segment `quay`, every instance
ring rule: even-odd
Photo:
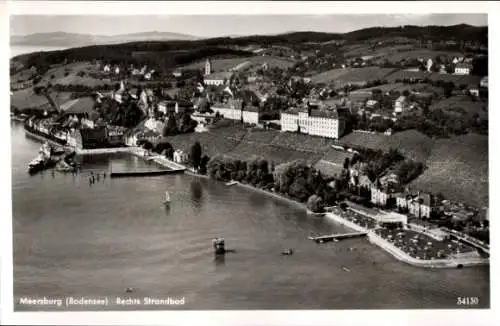
[[[350,238],[362,237],[366,236],[369,232],[350,232],[352,233],[335,234],[319,236],[312,237],[312,236],[308,237],[309,239],[320,243],[325,242]]]

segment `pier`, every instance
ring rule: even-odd
[[[124,171],[110,171],[110,177],[112,178],[123,177],[135,177],[156,176],[161,175],[172,174],[183,173],[185,169],[178,168],[180,169],[167,169],[149,170],[151,169],[146,170]]]
[[[350,232],[352,233],[335,234],[319,236],[315,236],[315,237],[310,236],[309,239],[320,243],[325,242],[350,238],[361,237],[365,236],[369,233],[365,232]]]

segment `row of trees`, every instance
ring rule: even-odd
[[[207,173],[212,179],[225,181],[234,180],[250,184],[256,187],[275,191],[300,202],[306,203],[311,210],[317,212],[322,210],[325,204],[332,204],[336,199],[334,192],[328,186],[329,178],[324,178],[320,172],[301,161],[297,161],[281,164],[277,166],[260,157],[254,157],[245,161],[239,160],[226,156],[217,156],[210,159],[207,166]]]

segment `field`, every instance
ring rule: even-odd
[[[432,110],[441,109],[447,111],[451,111],[462,110],[471,118],[476,112],[481,117],[488,118],[488,103],[481,101],[472,101],[470,97],[466,96],[451,96],[453,97],[442,99],[441,101],[433,103],[430,108]]]
[[[443,74],[437,73],[431,73],[424,71],[414,71],[398,70],[385,78],[390,83],[396,83],[396,80],[409,79],[413,78],[416,79],[423,79],[427,78],[432,81],[436,81],[441,80],[446,82],[449,81],[453,82],[457,86],[462,84],[467,85],[479,85],[481,77],[477,76],[465,75]]]
[[[382,47],[372,50],[371,45],[365,44],[358,44],[346,47],[345,50],[344,56],[348,58],[353,57],[373,56],[373,59],[383,57],[383,58],[392,53],[396,51],[402,51],[412,49],[414,48],[414,45],[409,44],[405,45],[404,44],[400,45],[396,45],[388,47]]]
[[[269,56],[253,56],[251,57],[241,58],[219,59],[214,59],[212,62],[212,67],[213,71],[218,72],[223,71],[227,71],[236,66],[246,61],[250,61],[253,65],[248,68],[251,70],[256,69],[262,65],[263,63],[267,62],[270,68],[277,67],[282,69],[286,69],[294,65],[296,63],[291,59]],[[197,70],[205,68],[206,59],[185,66],[179,67],[181,69],[197,69]]]
[[[424,71],[413,71],[399,70],[389,75],[385,78],[389,83],[396,83],[396,80],[410,79],[412,78],[417,79],[421,79],[430,78],[431,75],[432,74]]]
[[[334,82],[337,87],[341,87],[347,84],[352,83],[360,83],[378,80],[387,79],[385,78],[396,70],[392,68],[366,67],[364,68],[355,68],[337,69],[331,70],[311,77],[312,82],[317,83],[327,83]]]
[[[438,56],[446,56],[450,58],[462,56],[464,55],[460,52],[440,51],[425,49],[417,49],[410,51],[389,51],[387,55],[380,59],[386,59],[390,62],[399,62],[404,59],[406,60],[411,59],[417,59],[421,58],[425,60],[430,58],[434,60]]]
[[[386,84],[378,86],[367,88],[357,90],[350,92],[350,95],[369,93],[371,94],[373,89],[380,89],[384,93],[392,91],[397,91],[401,93],[405,90],[411,90],[420,92],[433,93],[441,94],[443,92],[442,88],[437,87],[427,84],[415,84],[393,83],[389,83],[391,84]]]
[[[356,132],[347,135],[340,140],[340,143],[347,146],[357,148],[367,148],[375,150],[379,150],[387,151],[391,148],[397,149],[406,157],[422,163],[426,161],[430,154],[434,144],[433,140],[425,135],[415,130],[407,130],[407,131],[396,133],[390,136],[388,136],[381,134],[375,134]]]
[[[323,153],[327,151],[333,143],[334,140],[320,137],[315,137],[302,134],[287,132],[281,132],[274,138],[271,144],[280,147],[293,149],[301,151]]]
[[[50,107],[48,100],[45,96],[41,95],[36,95],[31,87],[23,90],[14,91],[12,96],[10,97],[11,105],[19,109],[36,108],[46,109],[44,108]]]
[[[428,168],[420,177],[413,181],[411,185],[423,191],[429,191],[435,193],[441,192],[446,198],[462,201],[477,206],[487,206],[489,197],[488,192],[488,137],[474,134],[463,135],[449,139],[437,140],[433,148],[430,156],[426,164]]]
[[[313,76],[311,78],[311,82],[314,83],[326,83],[326,84],[332,81],[349,72],[348,68],[344,69],[335,69],[329,70]]]

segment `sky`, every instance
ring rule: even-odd
[[[10,15],[10,35],[22,35],[63,31],[70,33],[102,35],[111,35],[126,34],[155,31],[180,33],[200,37],[213,37],[239,35],[276,34],[294,31],[309,31],[342,33],[369,27],[380,26],[423,25],[452,25],[464,23],[477,26],[487,26],[487,14],[375,14],[355,15],[349,14],[333,15],[199,15],[195,16],[183,15],[136,15],[132,16],[62,15],[53,16],[43,15]]]

